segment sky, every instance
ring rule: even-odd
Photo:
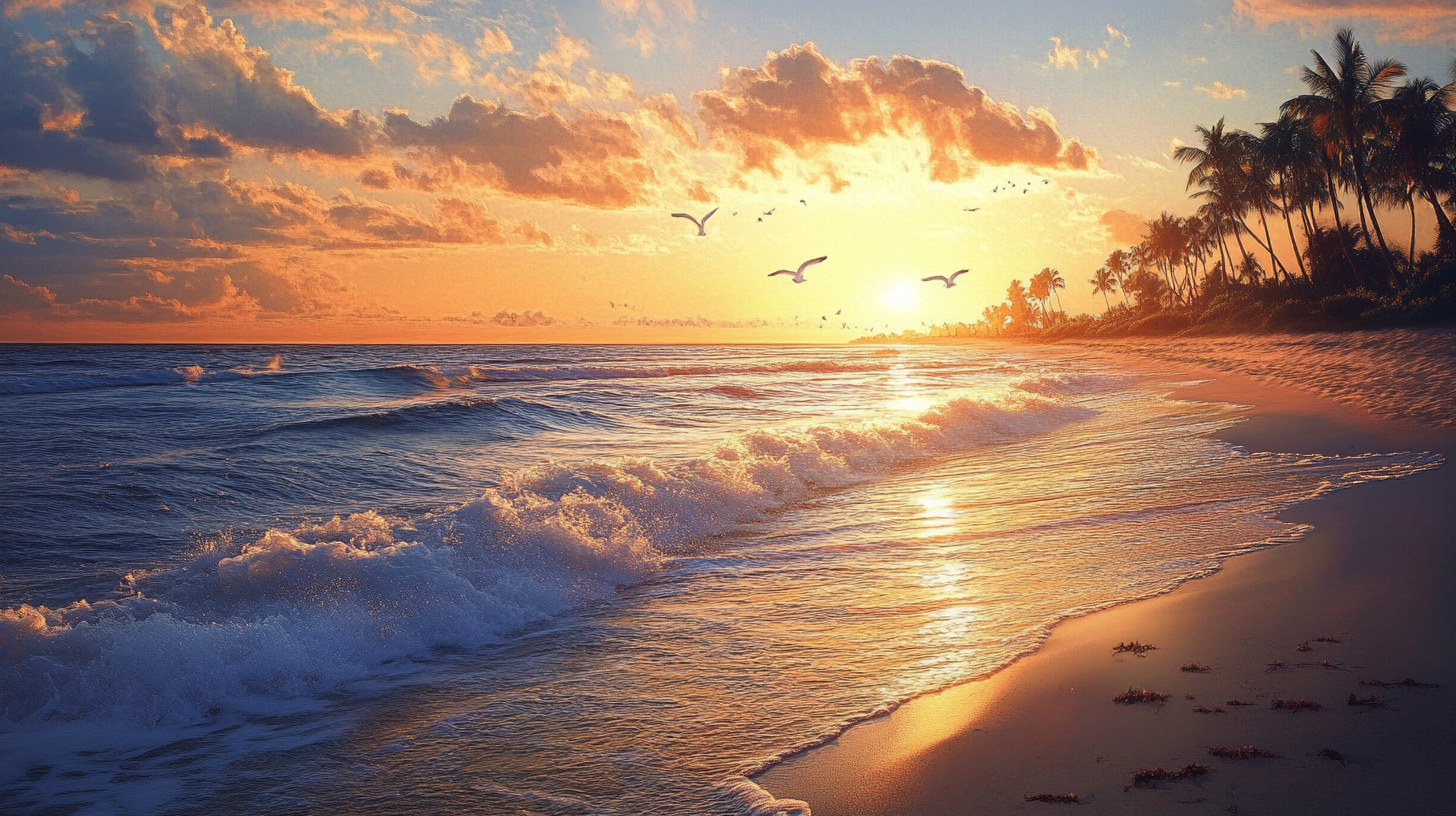
[[[1201,124],[1253,129],[1301,90],[1298,69],[1349,25],[1372,56],[1403,59],[1412,73],[1446,82],[1456,39],[1456,0],[1174,0],[1151,12],[1145,2],[831,2],[679,0],[472,2],[465,0],[219,0],[207,5],[146,0],[0,0],[0,341],[171,342],[837,342],[874,332],[977,319],[1016,280],[1052,266],[1068,281],[1060,303],[1069,313],[1101,311],[1086,281],[1113,249],[1135,243],[1147,218],[1194,211],[1172,151]],[[824,255],[802,284],[768,273]],[[919,280],[965,268],[954,289]],[[700,216],[716,208],[703,236],[675,211]]]

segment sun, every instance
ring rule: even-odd
[[[885,289],[881,298],[883,304],[890,309],[901,313],[912,311],[918,304],[918,293],[913,287],[904,283],[894,283]]]

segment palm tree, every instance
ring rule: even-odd
[[[1119,287],[1123,287],[1127,276],[1130,271],[1130,259],[1127,252],[1121,249],[1116,249],[1108,257],[1106,265],[1115,277]],[[1122,295],[1125,305],[1129,305],[1127,299],[1125,288],[1123,288]]]
[[[1053,268],[1045,268],[1041,271],[1046,275],[1046,281],[1052,295],[1057,300],[1057,308],[1065,317],[1065,311],[1060,302],[1058,290],[1065,289],[1066,285],[1065,279],[1060,275],[1059,271]]]
[[[1110,312],[1110,301],[1107,296],[1110,292],[1117,291],[1117,284],[1114,274],[1106,265],[1095,271],[1093,278],[1088,281],[1093,287],[1093,295],[1101,293],[1104,297],[1106,311]]]
[[[1243,154],[1246,143],[1239,131],[1226,132],[1223,117],[1212,128],[1194,127],[1204,146],[1182,145],[1174,153],[1174,160],[1195,165],[1190,172],[1186,189],[1201,188],[1195,196],[1213,205],[1209,213],[1217,215],[1217,222],[1234,235],[1242,256],[1247,254],[1241,239],[1241,231],[1245,229],[1242,219],[1248,208],[1244,195]]]
[[[1456,82],[1440,87],[1430,78],[1409,80],[1394,93],[1388,112],[1389,149],[1380,154],[1385,161],[1384,175],[1397,183],[1411,199],[1417,194],[1433,207],[1442,238],[1449,242],[1456,241],[1456,232],[1438,197],[1440,191],[1456,188],[1456,158],[1451,148],[1456,147],[1456,114],[1452,114],[1451,105],[1456,104]],[[1413,199],[1411,205],[1414,218]]]
[[[1302,121],[1284,112],[1275,123],[1259,123],[1264,135],[1256,141],[1256,149],[1262,159],[1277,176],[1280,201],[1279,210],[1283,213],[1296,259],[1304,279],[1309,280],[1309,275],[1296,239],[1290,216],[1291,202],[1291,177],[1298,178],[1301,169],[1307,172],[1310,165],[1310,141],[1308,132]],[[1309,237],[1309,223],[1305,223],[1306,243]]]
[[[1244,173],[1244,202],[1258,211],[1265,236],[1263,243],[1251,232],[1251,236],[1270,255],[1271,269],[1277,282],[1278,275],[1282,270],[1287,280],[1290,276],[1287,270],[1274,252],[1266,212],[1279,209],[1275,203],[1273,182],[1274,166],[1263,155],[1258,137],[1243,131],[1237,131],[1235,135],[1240,139]]]
[[[1042,314],[1042,323],[1044,327],[1050,323],[1046,305],[1046,301],[1051,297],[1047,277],[1048,270],[1044,268],[1030,279],[1027,291],[1030,297],[1037,301]]]
[[[1306,118],[1315,134],[1336,150],[1335,156],[1342,165],[1347,162],[1354,175],[1356,197],[1367,245],[1371,243],[1365,217],[1368,212],[1392,285],[1399,281],[1371,201],[1368,174],[1370,136],[1378,131],[1382,123],[1388,93],[1397,79],[1406,74],[1406,66],[1398,60],[1370,61],[1348,27],[1337,30],[1335,41],[1335,67],[1331,66],[1317,51],[1311,51],[1317,68],[1303,67],[1302,79],[1311,92],[1285,102],[1281,110]]]

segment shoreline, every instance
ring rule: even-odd
[[[1448,806],[1444,771],[1456,757],[1456,738],[1427,727],[1456,717],[1456,613],[1442,592],[1456,575],[1456,510],[1440,506],[1456,492],[1456,474],[1449,463],[1405,479],[1363,485],[1297,504],[1279,517],[1314,528],[1299,541],[1227,559],[1220,571],[1163,594],[1062,621],[1038,650],[991,675],[908,701],[889,715],[863,721],[824,745],[798,753],[753,778],[755,783],[782,800],[805,800],[817,815],[1036,812],[1054,806],[1025,800],[1026,795],[1077,793],[1080,813],[1436,813]],[[1234,373],[1189,371],[1210,381],[1174,392],[1174,398],[1245,405],[1244,421],[1215,435],[1246,450],[1324,454],[1408,450],[1456,454],[1456,431],[1380,419],[1308,392]],[[1191,762],[1206,765],[1209,775],[1126,791],[1135,770],[1158,766],[1174,771]],[[1161,706],[1115,706],[1111,698],[1134,685],[1173,695]],[[1256,746],[1280,757],[1227,761],[1208,755],[1212,746]],[[1294,714],[1269,709],[1277,698],[1315,699],[1324,709]],[[1444,686],[1436,690],[1360,686],[1360,680],[1396,681],[1407,677]],[[1112,645],[1133,639],[1160,646],[1143,657],[1113,656]],[[1381,697],[1388,705],[1377,709],[1346,705],[1347,694]],[[1340,639],[1297,653],[1295,646],[1321,636]],[[1180,672],[1190,661],[1208,665],[1208,672]],[[1324,748],[1339,752],[1346,764],[1319,756]],[[1230,707],[1232,698],[1256,705]],[[1264,671],[1276,659],[1286,668]]]

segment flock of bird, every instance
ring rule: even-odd
[[[827,255],[803,261],[796,270],[780,269],[768,274],[768,278],[783,275],[791,276],[792,283],[801,284],[806,282],[805,271],[810,267],[826,261]],[[706,226],[708,221],[720,209],[715,207],[700,219],[686,212],[671,213],[671,217],[688,219],[697,227],[697,237],[707,237]],[[939,281],[948,289],[955,287],[957,277],[967,273],[969,269],[960,269],[949,275],[934,275],[921,278],[922,282]],[[761,213],[756,219],[760,224],[765,218],[773,216],[778,208],[775,207]],[[1021,189],[1023,194],[1029,193],[1033,181],[1027,181]],[[963,207],[963,212],[978,212],[982,207]],[[1008,191],[1019,186],[1015,183],[1008,181],[1004,183]],[[999,194],[1003,185],[999,184],[991,189],[991,194]],[[800,199],[799,204],[808,207],[806,199]],[[1043,185],[1051,184],[1049,179],[1041,179]],[[827,322],[829,317],[825,316],[820,319]],[[843,328],[851,328],[845,322]],[[733,212],[731,216],[737,216],[738,212]]]

